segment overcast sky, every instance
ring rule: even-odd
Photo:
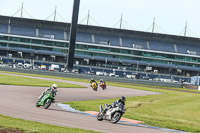
[[[152,31],[152,27],[154,16],[155,18],[155,32],[168,34],[179,35],[184,35],[184,27],[187,20],[187,36],[200,37],[200,4],[200,0],[80,0],[79,21],[83,24],[87,23],[86,19],[84,20],[88,13],[88,10],[90,10],[90,24],[99,26],[120,28],[120,23],[117,23],[123,15],[122,27],[126,29],[142,31]],[[73,0],[0,0],[0,15],[20,17],[20,12],[16,13],[21,7],[23,1],[24,8],[23,17],[27,17],[30,18],[31,16],[35,19],[40,19],[44,20],[48,18],[49,21],[54,19],[53,15],[49,17],[54,11],[57,6],[57,21],[62,21],[71,22],[72,10],[73,4]]]

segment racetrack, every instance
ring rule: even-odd
[[[79,128],[91,130],[98,131],[113,133],[120,133],[124,132],[129,133],[161,133],[159,132],[168,133],[173,131],[167,131],[158,129],[148,128],[143,127],[120,122],[116,124],[112,124],[111,122],[105,121],[101,122],[97,121],[95,117],[93,117],[86,115],[75,113],[70,112],[63,110],[56,106],[50,106],[50,108],[46,110],[42,108],[35,107],[36,100],[40,94],[45,88],[43,87],[34,87],[20,86],[4,85],[0,85],[0,95],[1,93],[0,102],[0,114],[1,114],[13,117],[20,118],[27,120],[35,121],[61,126]],[[65,82],[85,86],[88,88],[59,88],[57,95],[56,102],[61,102],[87,100],[99,99],[114,98],[120,97],[122,95],[128,97],[133,96],[137,96],[154,95],[159,93],[152,92],[118,87],[108,86],[108,89],[104,91],[100,89],[96,92],[89,88],[89,83],[86,83],[71,81],[62,80],[37,77],[26,76],[26,77],[37,78],[48,80],[52,80],[56,81]],[[8,74],[11,75],[16,75],[14,74]],[[17,75],[20,76],[22,75]]]

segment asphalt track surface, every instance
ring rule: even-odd
[[[89,130],[105,132],[112,133],[123,133],[121,132],[130,133],[169,133],[173,132],[159,129],[149,128],[143,127],[122,122],[115,124],[110,123],[112,122],[104,121],[97,121],[95,117],[90,116],[66,111],[52,104],[49,109],[46,110],[41,107],[40,108],[34,107],[38,97],[45,88],[43,87],[32,87],[22,86],[4,85],[0,85],[0,114],[13,117],[34,121],[55,125],[76,128],[80,128]],[[82,85],[88,88],[59,88],[57,93],[56,102],[64,102],[73,101],[90,100],[99,99],[116,98],[122,96],[122,95],[128,97],[132,96],[136,96],[155,95],[159,93],[140,90],[117,87],[109,86],[104,91],[100,89],[96,92],[89,88],[89,83],[84,83],[80,82],[70,81],[55,79],[36,77],[26,76],[22,76],[25,77],[34,78],[64,82],[69,83]],[[11,75],[17,75],[15,74],[8,74]],[[16,76],[21,76],[20,74]]]

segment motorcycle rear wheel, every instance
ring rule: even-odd
[[[112,124],[113,123],[116,123],[120,120],[122,115],[121,114],[120,112],[115,112],[117,113],[114,113],[111,119]]]
[[[51,105],[52,101],[50,98],[49,100],[47,99],[44,104],[44,109],[50,108],[48,107]]]

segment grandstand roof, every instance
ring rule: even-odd
[[[150,40],[154,40],[167,42],[174,43],[180,43],[198,45],[200,46],[200,38],[189,37],[172,35],[167,34],[155,33],[145,32],[141,31],[129,30],[112,28],[95,26],[87,25],[80,25],[79,23],[78,27],[78,31],[80,32],[93,33],[97,34],[110,35],[124,37],[128,37],[141,39]],[[34,28],[39,27],[51,29],[56,29],[60,30],[69,31],[70,29],[70,23],[59,22],[43,20],[32,19],[26,18],[12,17],[8,16],[4,16],[0,15],[0,23],[3,24],[7,24],[21,26],[36,27]]]

